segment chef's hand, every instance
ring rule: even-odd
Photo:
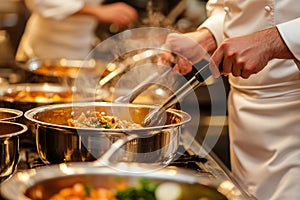
[[[244,78],[249,78],[251,74],[256,74],[264,68],[271,59],[275,58],[290,59],[294,58],[282,39],[276,27],[268,29],[252,34],[244,36],[234,38],[226,39],[218,48],[214,53],[211,58],[212,63],[219,67],[225,75],[230,73],[234,76],[240,76]],[[219,66],[222,61],[223,61],[223,65]]]
[[[122,27],[127,25],[136,20],[138,15],[136,10],[132,7],[122,2],[119,2],[115,3],[96,6],[87,4],[86,3],[79,13],[84,14],[91,15],[95,17],[101,22],[106,23],[115,24]]]
[[[201,29],[201,30],[193,32],[183,34],[175,33],[171,33],[167,36],[164,48],[167,51],[163,51],[160,56],[160,62],[165,63],[169,62],[173,54],[177,55],[178,58],[175,66],[174,67],[175,70],[184,75],[192,71],[192,64],[196,63],[203,59],[208,59],[208,52],[213,51],[216,47],[216,43],[214,38],[208,29]],[[217,68],[211,70],[215,76],[219,76],[219,72]]]

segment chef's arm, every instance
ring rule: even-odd
[[[300,42],[299,38],[300,32],[300,18],[296,18],[296,19],[277,25],[277,29],[281,37],[280,38],[283,42],[282,41],[283,48],[276,54],[282,54],[280,55],[275,55],[278,56],[285,56],[282,58],[290,58],[295,59],[300,62]]]
[[[46,18],[51,18],[56,20],[60,20],[73,15],[85,15],[94,17],[98,19],[98,21],[106,23],[112,23],[123,26],[128,24],[137,18],[137,11],[132,7],[126,4],[121,2],[104,5],[98,4],[92,4],[86,3],[82,0],[63,0],[65,1],[59,0],[25,0],[27,7],[33,12],[35,12],[42,16]]]
[[[137,11],[132,7],[122,2],[118,2],[116,3],[109,4],[103,5],[96,5],[84,4],[82,8],[77,12],[74,14],[88,15],[92,16],[98,19],[98,21],[105,23],[112,23],[123,26],[128,24],[133,21],[137,18]]]
[[[195,32],[186,33],[185,35],[197,42],[197,43],[201,45],[205,51],[211,54],[215,51],[217,47],[223,40],[224,39],[223,34],[223,25],[225,14],[224,8],[223,7],[224,3],[223,0],[217,0],[215,1],[208,1],[206,5],[206,9],[208,17],[199,27]]]
[[[208,18],[199,26],[198,31],[200,31],[204,28],[209,30],[211,35],[215,41],[216,42],[216,46],[208,51],[209,52],[214,51],[221,43],[224,39],[223,28],[223,26],[225,15],[226,14],[224,10],[224,1],[222,0],[217,0],[213,1],[208,1],[206,7],[207,14]]]

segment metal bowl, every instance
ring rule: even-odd
[[[7,108],[0,108],[0,120],[3,121],[15,121],[19,118],[23,116],[23,112],[19,110]]]
[[[33,82],[37,83],[46,82],[59,83],[63,81],[68,83],[72,83],[79,73],[82,73],[88,76],[95,77],[104,76],[111,72],[107,68],[107,64],[105,61],[92,59],[86,60],[73,60],[61,58],[62,59],[32,59],[24,63],[18,63],[18,66],[26,72],[28,73],[27,78],[28,76],[28,82]]]
[[[25,132],[26,132],[27,128],[25,125],[13,122],[1,121],[0,122],[0,182],[9,177],[15,170],[19,157],[19,135]]]
[[[142,179],[146,179],[159,184],[167,182],[177,183],[183,191],[181,200],[197,200],[201,199],[210,200],[233,200],[244,199],[241,193],[232,182],[209,177],[207,175],[203,174],[196,176],[194,172],[173,167],[169,167],[149,173],[140,173],[116,171],[107,167],[101,167],[97,168],[88,166],[81,163],[74,163],[71,167],[65,164],[55,165],[39,168],[17,173],[3,184],[0,190],[7,199],[22,200],[37,200],[48,199],[54,194],[63,188],[72,186],[76,183],[85,183],[90,185],[95,188],[102,187],[113,190],[122,184],[128,187],[136,187],[137,183]],[[129,163],[127,167],[132,166]]]
[[[109,91],[98,89],[97,93],[93,90],[86,89],[85,93],[79,94],[74,87],[63,86],[58,84],[48,83],[26,83],[22,84],[12,84],[1,89],[0,92],[0,106],[5,107],[21,110],[24,112],[32,108],[44,105],[52,104],[57,103],[67,103],[81,101],[90,101],[101,100],[109,95]]]
[[[138,138],[126,143],[111,159],[116,161],[150,163],[169,163],[174,157],[178,148],[181,130],[181,126],[191,120],[190,115],[182,111],[169,109],[167,112],[167,117],[166,124],[162,126],[142,128],[128,128],[110,129],[88,128],[79,128],[68,126],[67,120],[87,112],[94,111],[104,112],[108,115],[115,116],[121,119],[131,121],[140,124],[150,109],[154,109],[156,106],[133,104],[110,103],[104,102],[90,102],[84,103],[80,102],[71,104],[56,104],[34,108],[26,112],[24,116],[33,123],[36,124],[36,140],[38,152],[41,159],[47,164],[54,164],[72,161],[92,161],[102,156],[112,145],[116,141],[129,135],[135,134],[144,135],[149,133],[153,134],[148,137]]]

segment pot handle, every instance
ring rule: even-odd
[[[131,134],[124,137],[120,138],[115,142],[111,145],[111,146],[101,157],[96,160],[92,162],[92,165],[97,167],[108,166],[110,165],[110,161],[109,161],[113,154],[124,145],[128,142],[129,142],[140,137],[138,134]]]

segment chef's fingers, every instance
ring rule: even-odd
[[[177,60],[177,64],[179,69],[179,72],[183,75],[185,75],[191,72],[193,68],[192,64],[190,63],[192,62],[190,62],[185,59],[179,57]]]
[[[213,77],[218,78],[221,74],[222,72],[223,74],[223,53],[218,51],[217,51],[211,56],[210,61],[210,69],[213,76]]]
[[[169,63],[172,59],[170,58],[172,58],[172,54],[170,52],[166,51],[165,52],[164,50],[159,53],[158,61],[158,65],[165,65]]]
[[[249,70],[248,71],[246,67],[245,69],[243,69],[240,76],[245,79],[249,78],[252,73],[253,72]]]
[[[232,75],[235,76],[241,76],[243,72],[243,68],[242,64],[236,64],[232,65]]]
[[[136,19],[138,15],[136,10],[132,7],[124,3],[119,2],[121,3],[116,3],[117,6],[119,6],[120,12],[119,12],[117,24],[123,26],[128,24]]]

